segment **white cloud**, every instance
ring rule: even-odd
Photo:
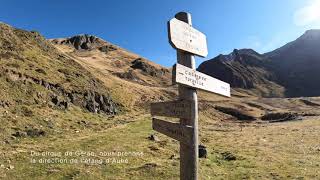
[[[305,6],[297,10],[294,14],[294,21],[295,25],[300,26],[304,26],[320,22],[320,0],[310,0]]]
[[[274,35],[271,38],[266,41],[263,41],[260,37],[255,35],[249,36],[240,44],[240,48],[248,48],[253,49],[258,52],[261,53],[265,53],[273,50],[280,47],[284,42],[284,35],[283,35],[279,33]]]

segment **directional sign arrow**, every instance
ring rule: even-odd
[[[160,102],[150,104],[151,105],[151,115],[154,116],[162,116],[178,118],[190,118],[191,116],[192,106],[191,101],[185,101],[180,100],[176,101]]]
[[[190,145],[193,139],[193,128],[189,126],[185,126],[178,123],[171,122],[162,120],[155,118],[153,118],[152,121],[152,125],[153,129],[172,138],[181,142],[187,145]]]
[[[230,84],[227,83],[207,75],[177,63],[173,68],[173,84],[178,83],[187,86],[212,92],[217,94],[225,96],[230,97]]]
[[[207,46],[206,37],[205,35],[188,24],[175,18],[172,18],[168,23],[168,29],[169,41],[172,46],[177,49],[181,50],[197,55],[204,57],[206,57],[208,53]]]

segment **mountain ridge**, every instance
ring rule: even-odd
[[[287,43],[287,44],[268,53],[260,54],[251,49],[236,49],[228,55],[220,55],[204,62],[199,65],[198,70],[204,73],[228,82],[235,88],[241,88],[256,91],[258,95],[265,97],[288,97],[311,96],[320,96],[320,86],[316,85],[316,82],[309,80],[320,76],[318,69],[320,69],[320,53],[317,47],[320,47],[320,30],[309,30],[294,41]],[[227,75],[222,73],[227,72]]]

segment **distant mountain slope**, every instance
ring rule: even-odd
[[[320,90],[320,77],[320,53],[319,49],[320,45],[320,30],[309,30],[295,41],[291,42],[284,46],[271,52],[264,54],[259,54],[253,50],[249,49],[234,50],[230,55],[220,55],[217,57],[202,63],[197,69],[202,72],[218,78],[228,82],[235,88],[241,88],[251,90],[260,95],[267,97],[280,97],[284,96],[288,97],[311,96],[320,96]]]
[[[269,97],[274,97],[283,96],[284,88],[280,85],[276,83],[276,75],[265,67],[268,62],[265,58],[265,56],[258,53],[253,50],[249,49],[243,49],[239,50],[235,49],[233,52],[228,55],[220,55],[210,60],[203,62],[198,68],[198,70],[204,73],[222,80],[231,84],[231,87],[235,88],[248,89],[259,95]]]
[[[272,61],[272,69],[277,75],[279,84],[281,84],[287,89],[286,94],[288,97],[297,96],[320,96],[320,30],[309,30],[296,40],[291,42],[284,46],[269,53],[264,54]]]
[[[114,75],[126,80],[146,85],[152,85],[157,86],[164,85],[168,85],[170,77],[169,69],[165,68],[150,61],[140,56],[130,52],[120,47],[114,45],[97,37],[92,35],[83,34],[67,38],[51,39],[50,41],[59,49],[77,60],[80,60],[80,62],[91,63],[91,65],[96,65],[100,69],[108,71]]]
[[[0,104],[10,107],[26,106],[38,105],[45,106],[55,107],[63,109],[67,109],[71,104],[78,106],[91,112],[97,112],[109,114],[113,114],[117,112],[117,103],[113,101],[106,87],[88,71],[75,61],[68,57],[58,50],[49,42],[37,32],[30,32],[14,28],[4,23],[0,23]]]
[[[80,64],[103,82],[108,87],[110,87],[112,95],[129,109],[131,109],[135,104],[137,109],[147,105],[146,102],[155,101],[170,95],[174,94],[174,90],[171,87],[171,70],[154,63],[153,62],[122,48],[112,44],[98,37],[92,35],[82,34],[66,38],[50,39],[53,45],[67,56]]]

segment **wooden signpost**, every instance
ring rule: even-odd
[[[230,97],[230,85],[224,82],[204,74],[196,71],[194,55],[205,57],[208,53],[207,49],[206,36],[202,33],[192,27],[191,16],[189,13],[181,12],[176,14],[174,18],[168,22],[168,29],[169,41],[173,48],[177,49],[177,63],[173,70],[173,82],[179,84],[179,100],[175,101],[152,103],[151,106],[151,116],[163,116],[180,118],[180,123],[175,123],[166,121],[155,118],[152,119],[152,125],[153,129],[170,137],[179,141],[180,143],[180,180],[197,180],[198,166],[198,102],[196,89],[201,89],[228,97]]]
[[[183,101],[179,100],[181,101],[174,101],[164,102],[152,103],[151,106],[151,115],[154,116],[163,116],[177,118],[187,118],[191,116],[192,102],[188,101]]]
[[[172,46],[177,49],[192,53],[203,57],[206,57],[208,53],[207,48],[206,37],[204,34],[197,30],[192,27],[191,24],[187,24],[187,23],[182,21],[175,18],[174,18],[169,21],[168,25],[169,37],[169,41]]]
[[[166,135],[174,139],[184,143],[186,144],[190,144],[193,138],[193,128],[189,126],[183,126],[178,123],[170,122],[162,120],[155,118],[153,118],[152,123],[152,125],[153,129]]]

